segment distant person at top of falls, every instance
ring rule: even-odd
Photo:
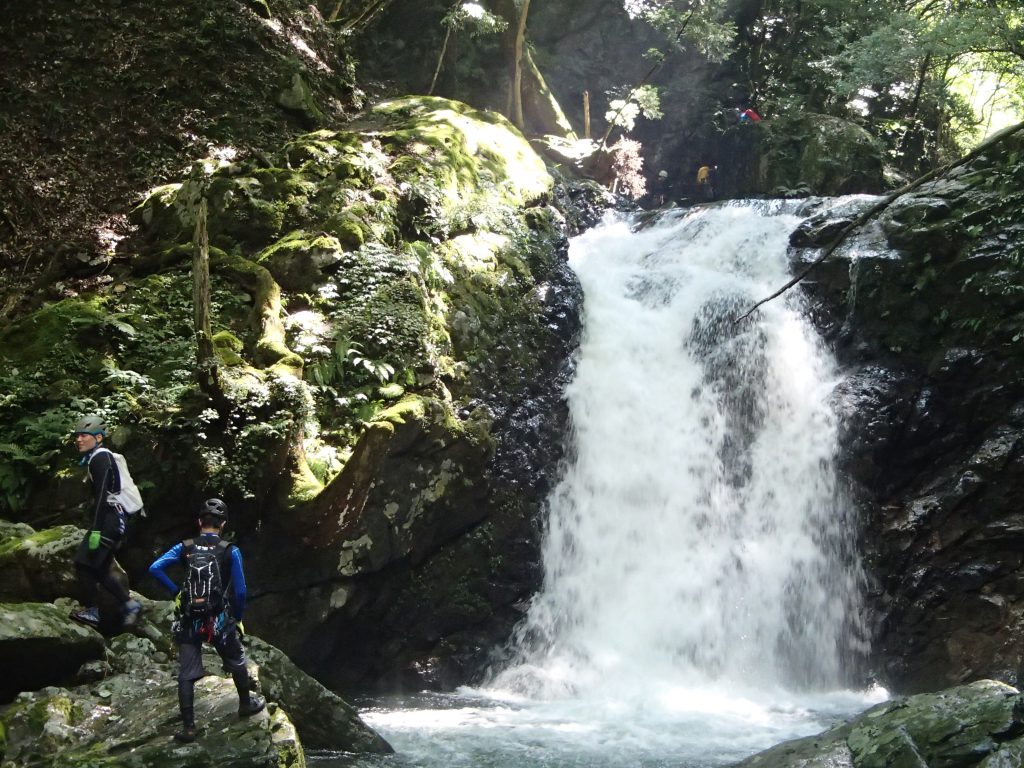
[[[708,200],[713,200],[715,197],[714,183],[715,171],[709,164],[702,164],[697,172],[696,183],[698,192],[701,199]]]
[[[759,122],[762,120],[761,116],[752,108],[749,107],[740,113],[737,120],[740,124]]]
[[[653,185],[652,196],[653,203],[658,207],[663,206],[667,200],[668,186],[668,174],[667,170],[663,169],[658,172],[656,180]]]

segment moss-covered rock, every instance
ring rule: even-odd
[[[0,601],[51,601],[59,597],[69,597],[75,595],[76,579],[73,563],[73,555],[85,532],[74,526],[62,526],[37,532],[26,526],[9,527],[5,526],[6,530],[0,534]]]
[[[754,126],[739,126],[739,132],[755,133],[749,140],[757,139],[760,146],[759,191],[783,195],[804,194],[836,195],[879,192],[883,189],[883,145],[863,128],[855,123],[828,115],[807,113],[763,122]]]
[[[1020,752],[1024,742],[1024,702],[1016,689],[994,681],[984,680],[937,693],[898,698],[876,706],[849,722],[818,735],[781,744],[737,764],[736,768],[825,768],[829,766],[849,766],[853,768],[887,768],[907,766],[958,768],[979,765],[992,766],[1013,765],[1003,761]]]
[[[294,722],[304,744],[309,748],[381,753],[391,752],[391,747],[377,734],[365,725],[353,707],[296,667],[280,650],[256,638],[250,638],[247,644],[249,656],[259,668],[260,689],[271,699],[278,702],[289,712],[293,713]]]
[[[104,654],[103,638],[96,631],[74,623],[66,613],[47,603],[1,603],[0,608],[0,666],[4,671],[0,684],[0,702],[9,701],[18,691],[31,690],[67,681],[85,661],[100,659]]]
[[[196,718],[201,730],[195,744],[179,745],[171,739],[180,726],[175,686],[169,674],[150,678],[146,686],[124,675],[113,676],[87,687],[72,689],[49,688],[21,695],[1,716],[8,738],[4,764],[24,765],[153,766],[187,768],[216,765],[276,768],[305,768],[305,755],[294,729],[285,712],[271,703],[266,711],[246,720],[237,716],[237,696],[229,678],[207,676],[196,685]]]
[[[3,765],[68,764],[148,766],[253,765],[299,768],[305,764],[301,734],[306,734],[319,747],[350,752],[388,752],[391,748],[361,721],[353,708],[299,670],[275,647],[250,636],[250,674],[256,688],[269,698],[268,711],[248,719],[237,717],[238,696],[230,677],[221,673],[221,663],[211,648],[204,647],[204,665],[210,673],[196,687],[196,719],[201,731],[196,744],[185,746],[171,741],[172,734],[180,727],[175,679],[174,646],[169,635],[173,604],[143,600],[146,609],[134,635],[120,634],[105,647],[99,634],[73,624],[69,630],[92,639],[94,661],[84,664],[68,643],[49,662],[52,667],[73,670],[64,675],[65,688],[49,688],[20,694],[0,715],[0,725],[7,737]],[[60,625],[67,620],[52,606],[25,605],[0,606],[3,630],[21,626],[26,636],[30,626]],[[35,660],[34,648],[56,633],[39,630],[21,644],[25,663]],[[39,681],[10,675],[9,659],[2,659],[6,678],[29,688],[55,681],[54,676]],[[0,654],[8,641],[0,637]]]

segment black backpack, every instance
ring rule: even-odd
[[[225,589],[230,578],[230,568],[227,557],[231,544],[223,540],[207,541],[188,539],[183,542],[183,556],[185,561],[186,575],[182,590],[183,594],[181,605],[183,615],[195,618],[205,618],[218,616],[226,607]]]

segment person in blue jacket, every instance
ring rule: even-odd
[[[206,500],[201,506],[198,517],[199,535],[175,545],[150,565],[149,572],[175,596],[176,618],[172,626],[172,633],[179,649],[178,697],[183,729],[173,738],[181,742],[194,742],[197,733],[194,716],[194,685],[205,673],[202,662],[202,645],[204,641],[212,645],[231,674],[239,697],[239,716],[247,717],[262,711],[266,703],[262,696],[250,693],[250,683],[244,648],[241,642],[242,622],[246,601],[246,588],[241,550],[221,537],[227,521],[227,505],[216,498]],[[180,589],[165,571],[176,564],[184,566],[187,575]]]

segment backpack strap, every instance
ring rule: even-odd
[[[92,481],[91,464],[92,460],[100,453],[107,453],[110,457],[110,464],[116,479],[116,487],[119,491],[122,486],[121,482],[120,471],[118,468],[114,453],[111,449],[103,445],[98,446],[89,453],[86,464],[87,474]]]

